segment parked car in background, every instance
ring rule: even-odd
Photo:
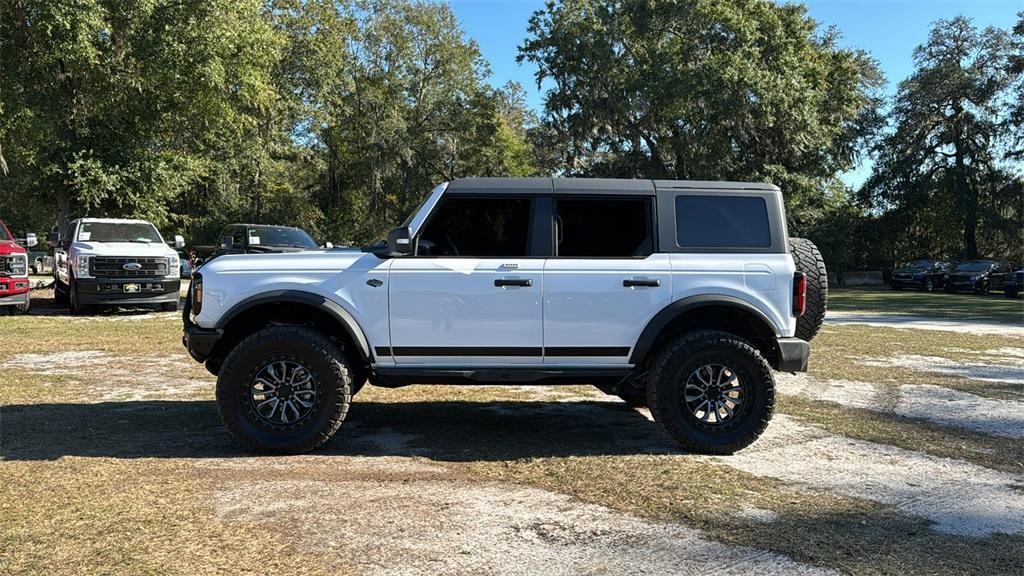
[[[1005,295],[1010,298],[1015,298],[1024,291],[1024,269],[1020,269],[1006,276],[1004,280],[1003,290]]]
[[[304,229],[294,227],[258,224],[232,224],[225,227],[218,236],[219,244],[205,260],[208,261],[219,256],[227,254],[253,254],[297,252],[319,248],[316,242]]]
[[[57,234],[52,234],[49,240],[54,246],[54,277],[55,300],[67,304],[72,314],[82,314],[88,305],[156,304],[166,311],[176,311],[179,305],[180,265],[178,253],[166,243],[153,224],[143,220],[82,218],[70,221]],[[176,235],[174,244],[178,249],[184,245],[184,240]]]
[[[4,222],[0,220],[0,310],[6,310],[11,314],[24,314],[30,309],[30,282],[28,276],[28,257],[26,249],[18,243]],[[30,247],[37,245],[35,234],[29,234],[24,243]]]
[[[901,290],[905,288],[932,291],[943,287],[945,275],[954,267],[949,262],[937,260],[924,259],[911,262],[905,266],[894,270],[890,280],[890,286],[895,290]]]
[[[946,276],[944,289],[948,292],[962,292],[967,291],[985,295],[994,290],[999,291],[1003,290],[1004,278],[1014,269],[1009,263],[992,260],[971,260],[960,263]]]
[[[28,253],[29,264],[31,273],[36,275],[41,274],[52,273],[52,257],[49,253],[40,251],[33,251]]]

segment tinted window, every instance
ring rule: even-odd
[[[487,257],[526,256],[528,252],[529,229],[532,200],[525,198],[465,198],[451,197],[442,201],[435,214],[431,216],[419,238],[417,252],[421,256],[466,256]]]
[[[681,247],[765,248],[771,246],[771,239],[767,207],[764,199],[759,197],[725,196],[680,196],[675,199],[677,244]]]
[[[78,241],[105,242],[119,242],[162,243],[162,239],[152,224],[144,223],[110,222],[82,222],[79,227],[77,237]]]
[[[317,248],[316,242],[303,230],[295,228],[283,227],[257,227],[248,229],[249,245],[313,248]]]
[[[640,198],[621,199],[615,198],[560,198],[556,202],[558,233],[558,255],[564,257],[645,257],[653,252],[653,236],[650,223],[650,203],[648,199]]]

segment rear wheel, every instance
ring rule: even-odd
[[[239,343],[227,357],[219,371],[216,394],[221,418],[236,441],[254,452],[294,454],[310,451],[330,439],[343,422],[350,404],[352,379],[346,358],[333,342],[320,332],[310,328],[294,326],[275,326],[260,330]]]
[[[654,418],[672,438],[691,451],[708,454],[731,454],[751,444],[763,432],[772,416],[774,401],[774,382],[769,365],[757,350],[746,341],[732,334],[715,331],[699,331],[682,336],[666,345],[655,357],[647,382],[647,401]]]
[[[809,342],[815,337],[822,325],[825,317],[827,305],[828,281],[825,263],[817,247],[809,240],[801,238],[789,238],[789,249],[797,271],[805,274],[806,280],[806,306],[804,314],[797,318],[796,337]]]

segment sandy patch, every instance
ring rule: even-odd
[[[1018,324],[1005,324],[985,322],[973,322],[906,315],[837,311],[827,311],[826,322],[837,325],[854,324],[899,328],[962,332],[984,335],[995,335],[1024,337],[1024,325]]]
[[[772,477],[818,489],[871,500],[890,505],[904,512],[925,517],[935,522],[937,531],[980,537],[997,532],[1013,534],[1024,532],[1024,493],[1018,488],[1024,480],[1024,476],[999,472],[965,462],[829,434],[821,429],[800,424],[783,415],[776,415],[761,440],[733,456],[713,458],[723,463],[755,475]]]
[[[1024,402],[1008,400],[995,400],[964,392],[931,385],[908,385],[896,386],[878,385],[866,382],[839,380],[820,380],[804,374],[793,375],[776,373],[777,390],[782,394],[833,402],[845,407],[892,413],[905,417],[925,419],[942,426],[958,428],[1013,438],[1024,438]]]
[[[226,483],[215,495],[216,518],[224,522],[285,524],[298,539],[299,550],[332,556],[363,574],[411,575],[464,574],[520,575],[637,574],[705,574],[711,565],[718,574],[826,574],[831,572],[797,563],[781,555],[755,549],[729,546],[706,539],[698,530],[675,524],[657,523],[539,489],[497,484],[436,481],[390,482],[342,481],[260,481]]]
[[[903,355],[885,358],[867,358],[863,357],[859,359],[862,364],[875,367],[896,367],[949,375],[981,381],[1000,382],[1024,385],[1024,367],[1012,365],[983,363],[967,360],[958,361],[943,357],[915,355]]]
[[[14,355],[0,366],[4,368],[16,368],[43,374],[89,377],[88,383],[91,394],[89,400],[93,402],[171,399],[182,399],[204,394],[214,389],[210,380],[183,377],[183,373],[193,369],[193,364],[179,358],[151,357],[111,356],[102,351],[79,350],[39,354],[27,353]]]

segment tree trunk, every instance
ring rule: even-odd
[[[63,227],[71,215],[73,201],[77,196],[74,184],[70,183],[70,165],[77,150],[77,111],[78,95],[73,73],[69,71],[63,61],[58,61],[57,80],[65,99],[66,112],[64,117],[58,122],[57,133],[59,139],[60,161],[62,165],[60,173],[62,177],[55,187],[55,195],[57,210],[57,221],[58,227]]]
[[[977,258],[978,254],[976,237],[978,214],[978,198],[976,188],[968,183],[966,173],[963,130],[960,124],[963,110],[962,106],[958,103],[954,106],[953,131],[955,151],[954,156],[955,160],[953,190],[956,203],[963,207],[964,227],[963,237],[965,258],[970,259]]]

